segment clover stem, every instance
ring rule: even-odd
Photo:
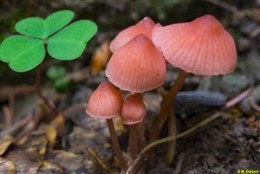
[[[118,140],[118,138],[117,138],[114,126],[113,121],[112,119],[106,119],[107,124],[109,131],[111,139],[113,149],[117,158],[118,158],[118,161],[121,168],[122,169],[125,171],[127,170],[127,164],[123,156]]]
[[[135,159],[138,151],[137,147],[138,143],[137,141],[138,141],[137,133],[138,125],[136,124],[132,124],[134,125],[130,125],[129,128],[129,151],[132,159]]]
[[[173,100],[177,94],[180,90],[183,85],[186,78],[188,74],[184,71],[180,69],[179,75],[175,81],[174,85],[172,86],[168,92],[163,98],[161,109],[158,117],[155,122],[152,129],[150,130],[154,130],[151,137],[150,142],[152,142],[158,139],[160,135],[162,128],[164,124],[167,119],[169,108],[171,105]]]
[[[35,89],[38,95],[50,110],[54,115],[58,115],[59,112],[42,93],[40,89],[40,84],[42,77],[42,63],[38,66],[37,70],[37,74],[35,84]]]

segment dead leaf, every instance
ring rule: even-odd
[[[12,136],[8,135],[4,136],[4,137],[0,139],[0,156],[3,155],[10,146],[14,141],[14,138]]]
[[[59,134],[62,134],[64,130],[65,126],[65,119],[63,115],[61,114],[59,114],[59,115],[55,117],[55,118],[51,123],[51,124]]]
[[[0,173],[5,174],[16,174],[16,168],[13,162],[12,162],[0,157]]]
[[[29,151],[33,151],[38,154],[42,157],[44,156],[47,150],[47,143],[48,143],[46,135],[44,131],[34,131],[34,132],[25,138],[20,141],[19,142],[19,148],[25,149],[25,150]]]
[[[47,173],[62,174],[63,172],[63,170],[58,165],[50,163],[51,162],[45,161],[44,161],[41,167],[38,169],[37,174],[49,174]]]
[[[51,149],[52,149],[55,144],[57,136],[57,132],[55,128],[52,126],[47,126],[46,128],[45,126],[45,130],[47,141],[48,139],[48,148]]]
[[[16,168],[16,174],[36,174],[38,169],[42,164],[41,157],[34,151],[25,150],[19,149],[21,150],[15,150],[8,153],[7,152],[6,159],[12,161],[14,164]]]
[[[80,155],[75,154],[75,153],[63,151],[64,150],[60,150],[58,151],[53,151],[52,154],[53,155],[52,159],[49,159],[50,162],[58,165],[63,167],[65,169],[69,171],[73,171],[78,169],[79,168],[83,165],[83,157]]]
[[[109,48],[110,41],[106,40],[96,49],[92,57],[91,64],[92,75],[96,75],[105,67],[111,56],[111,52]]]

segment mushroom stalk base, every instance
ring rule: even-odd
[[[113,149],[117,158],[118,158],[118,161],[121,168],[126,171],[127,169],[127,164],[124,158],[118,141],[115,130],[114,125],[112,119],[106,119],[107,124],[109,131],[111,139]]]
[[[168,128],[169,136],[176,136],[177,132],[176,125],[176,118],[175,111],[171,108],[169,108],[169,115]],[[176,147],[176,140],[172,140],[174,141],[170,141],[169,140],[168,145],[165,158],[166,164],[170,166],[172,163],[174,159]]]
[[[162,102],[161,111],[160,109],[159,117],[157,118],[153,127],[152,130],[154,130],[150,142],[152,142],[158,139],[161,132],[162,128],[164,124],[167,119],[167,117],[169,114],[169,108],[171,105],[173,100],[177,94],[180,90],[183,85],[186,78],[188,74],[184,71],[180,69],[179,75],[178,76],[174,84],[168,92],[164,97]]]
[[[138,125],[134,124],[135,125],[130,125],[129,128],[129,150],[128,148],[131,158],[134,159],[135,159],[137,155],[138,149],[137,150],[138,141],[137,143],[138,139],[137,135],[138,130],[136,129],[138,129]]]

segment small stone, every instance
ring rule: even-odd
[[[220,89],[224,94],[226,96],[230,98],[231,98],[237,95],[243,90],[251,84],[251,82],[249,78],[246,77],[248,76],[241,74],[230,74],[222,77],[219,83],[220,85]]]
[[[197,91],[193,92],[179,92],[176,97],[173,103],[174,108],[179,108],[175,110],[177,114],[186,115],[194,114],[197,113],[216,107],[220,107],[225,104],[226,100],[226,98],[223,94],[216,92]]]

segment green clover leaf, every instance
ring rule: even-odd
[[[23,35],[17,35],[11,36],[5,39],[0,46],[0,58],[3,62],[8,63],[11,69],[17,72],[23,72],[28,71],[34,68],[42,62],[44,58],[46,53],[45,47],[47,44],[47,50],[50,55],[54,58],[61,60],[71,60],[79,57],[83,52],[85,48],[88,41],[94,36],[97,31],[97,27],[95,23],[91,21],[87,20],[83,20],[77,21],[69,25],[74,16],[73,12],[69,10],[63,10],[54,13],[48,16],[45,20],[41,18],[37,17],[32,17],[24,19],[18,22],[15,27],[16,31]]]
[[[86,44],[94,35],[97,31],[97,27],[95,23],[91,21],[87,20],[81,20],[71,24],[60,31],[56,34],[49,38],[47,42],[47,49],[49,54],[54,58],[61,60],[71,60],[76,58],[80,56],[83,52],[86,46]],[[82,33],[86,33],[87,34],[82,34]]]
[[[45,23],[43,19],[38,17],[32,17],[20,21],[16,24],[15,28],[17,32],[26,36],[28,36],[38,38],[44,39],[45,31]]]
[[[0,49],[0,59],[4,62],[9,63],[10,68],[15,71],[18,72],[23,72],[28,71],[32,69],[36,66],[40,64],[43,60],[45,56],[45,52],[43,40],[41,40],[19,35],[15,35],[9,37],[2,42]]]
[[[34,37],[42,39],[45,39],[62,28],[66,25],[73,19],[74,15],[73,11],[67,10],[63,10],[54,13],[48,16],[45,20],[41,18],[37,17],[32,17],[24,19],[20,21],[16,24],[15,28],[18,33],[23,34],[27,36]]]

